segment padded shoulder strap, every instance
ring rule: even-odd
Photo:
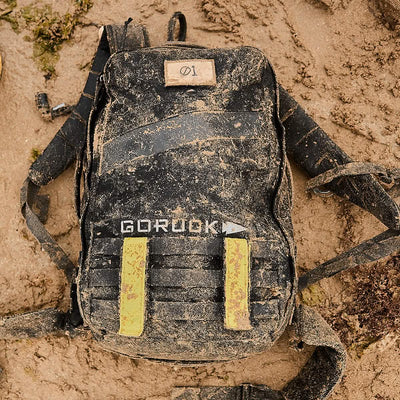
[[[39,158],[34,162],[30,168],[28,178],[37,185],[42,186],[47,184],[52,180],[56,178],[74,161],[84,145],[86,137],[86,127],[93,102],[98,77],[102,73],[104,66],[110,55],[107,38],[104,33],[100,40],[98,48],[86,83],[82,94],[70,117],[66,121],[59,130]]]
[[[86,128],[95,95],[98,80],[111,53],[117,49],[132,49],[148,45],[147,32],[143,26],[130,24],[130,21],[121,26],[114,25],[106,27],[102,34],[86,85],[78,103],[71,115],[66,121],[46,148],[41,156],[32,164],[27,178],[21,190],[21,207],[22,213],[26,220],[28,227],[55,264],[66,273],[67,278],[71,282],[73,275],[74,265],[67,255],[51,236],[43,224],[44,216],[39,206],[40,200],[38,194],[39,188],[59,176],[78,156],[81,152],[86,140]],[[39,208],[39,213],[33,211]]]
[[[346,352],[335,332],[317,312],[306,306],[300,305],[295,312],[293,323],[298,343],[304,343],[308,345],[316,346],[314,353],[297,376],[281,390],[273,390],[265,385],[257,385],[245,384],[235,387],[176,387],[172,393],[172,399],[177,400],[322,400],[327,398],[341,378],[345,368],[346,360]]]
[[[330,138],[290,95],[287,91],[280,86],[279,91],[280,118],[286,132],[287,152],[299,166],[303,167],[312,178],[316,176],[346,164],[352,163],[352,159],[340,148]],[[389,228],[395,230],[400,230],[400,209],[375,178],[367,174],[348,176],[343,176],[326,183],[327,189],[363,208],[374,215]]]

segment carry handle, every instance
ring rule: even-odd
[[[181,12],[175,12],[169,21],[168,26],[168,33],[167,40],[171,42],[172,41],[182,41],[182,42],[186,40],[187,24],[186,19],[183,13]],[[174,38],[175,34],[176,24],[178,20],[179,24],[179,30],[177,39]]]

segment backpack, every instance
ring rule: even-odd
[[[64,270],[71,284],[71,309],[67,314],[51,309],[9,318],[0,330],[3,335],[18,328],[21,334],[34,336],[85,324],[105,349],[132,357],[169,362],[197,364],[241,358],[269,349],[290,325],[295,332],[299,347],[304,343],[316,346],[314,353],[298,375],[279,392],[263,385],[244,384],[236,387],[176,388],[171,397],[178,399],[326,399],[343,374],[346,357],[344,347],[327,323],[314,310],[296,302],[296,294],[310,284],[348,268],[386,256],[400,247],[399,208],[371,173],[387,181],[397,179],[399,174],[372,164],[353,162],[324,132],[277,82],[273,69],[264,54],[256,48],[210,49],[185,43],[186,21],[182,13],[175,13],[169,24],[167,45],[151,48],[146,29],[128,20],[124,25],[105,26],[86,86],[77,106],[41,156],[32,165],[21,193],[22,212],[30,229],[60,269]],[[311,191],[323,187],[368,210],[388,226],[388,230],[298,278],[295,266],[295,248],[291,218],[291,179],[287,155],[291,157],[313,177],[308,186]],[[58,176],[76,158],[76,200],[82,240],[79,272],[43,226],[47,200],[38,194],[39,188]],[[32,320],[42,322],[33,329]]]

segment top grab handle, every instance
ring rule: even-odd
[[[175,12],[169,21],[168,26],[168,33],[167,40],[170,42],[175,41],[179,41],[183,42],[186,40],[187,24],[186,19],[183,13],[181,12]],[[175,31],[177,20],[179,23],[179,30],[176,40],[175,37]]]

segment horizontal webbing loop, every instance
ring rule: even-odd
[[[170,269],[155,269],[149,268],[148,275],[148,282],[149,286],[157,287],[198,288],[216,288],[223,287],[223,270]],[[94,287],[108,287],[119,286],[120,278],[120,273],[119,269],[91,269],[89,272],[89,286]],[[278,276],[278,271],[260,269],[251,271],[250,276],[251,287],[261,287],[272,286],[279,287]]]
[[[208,238],[200,237],[153,237],[149,239],[149,254],[166,256],[171,255],[192,255],[215,256],[223,256],[223,237],[217,237]],[[91,255],[121,255],[121,251],[123,242],[123,238],[94,238],[91,248]],[[251,245],[251,256],[254,258],[271,258],[271,244],[268,240],[256,239],[250,241]]]
[[[194,303],[186,302],[164,302],[154,301],[148,305],[147,315],[152,315],[153,318],[165,321],[204,321],[202,320],[215,321],[220,320],[222,323],[222,317],[224,310],[224,304],[221,302],[216,303],[212,302],[198,302]],[[269,301],[259,302],[251,302],[250,307],[252,317],[259,320],[279,318],[279,299],[274,299]],[[98,299],[92,299],[92,313],[95,318],[118,319],[119,314],[117,301]]]

